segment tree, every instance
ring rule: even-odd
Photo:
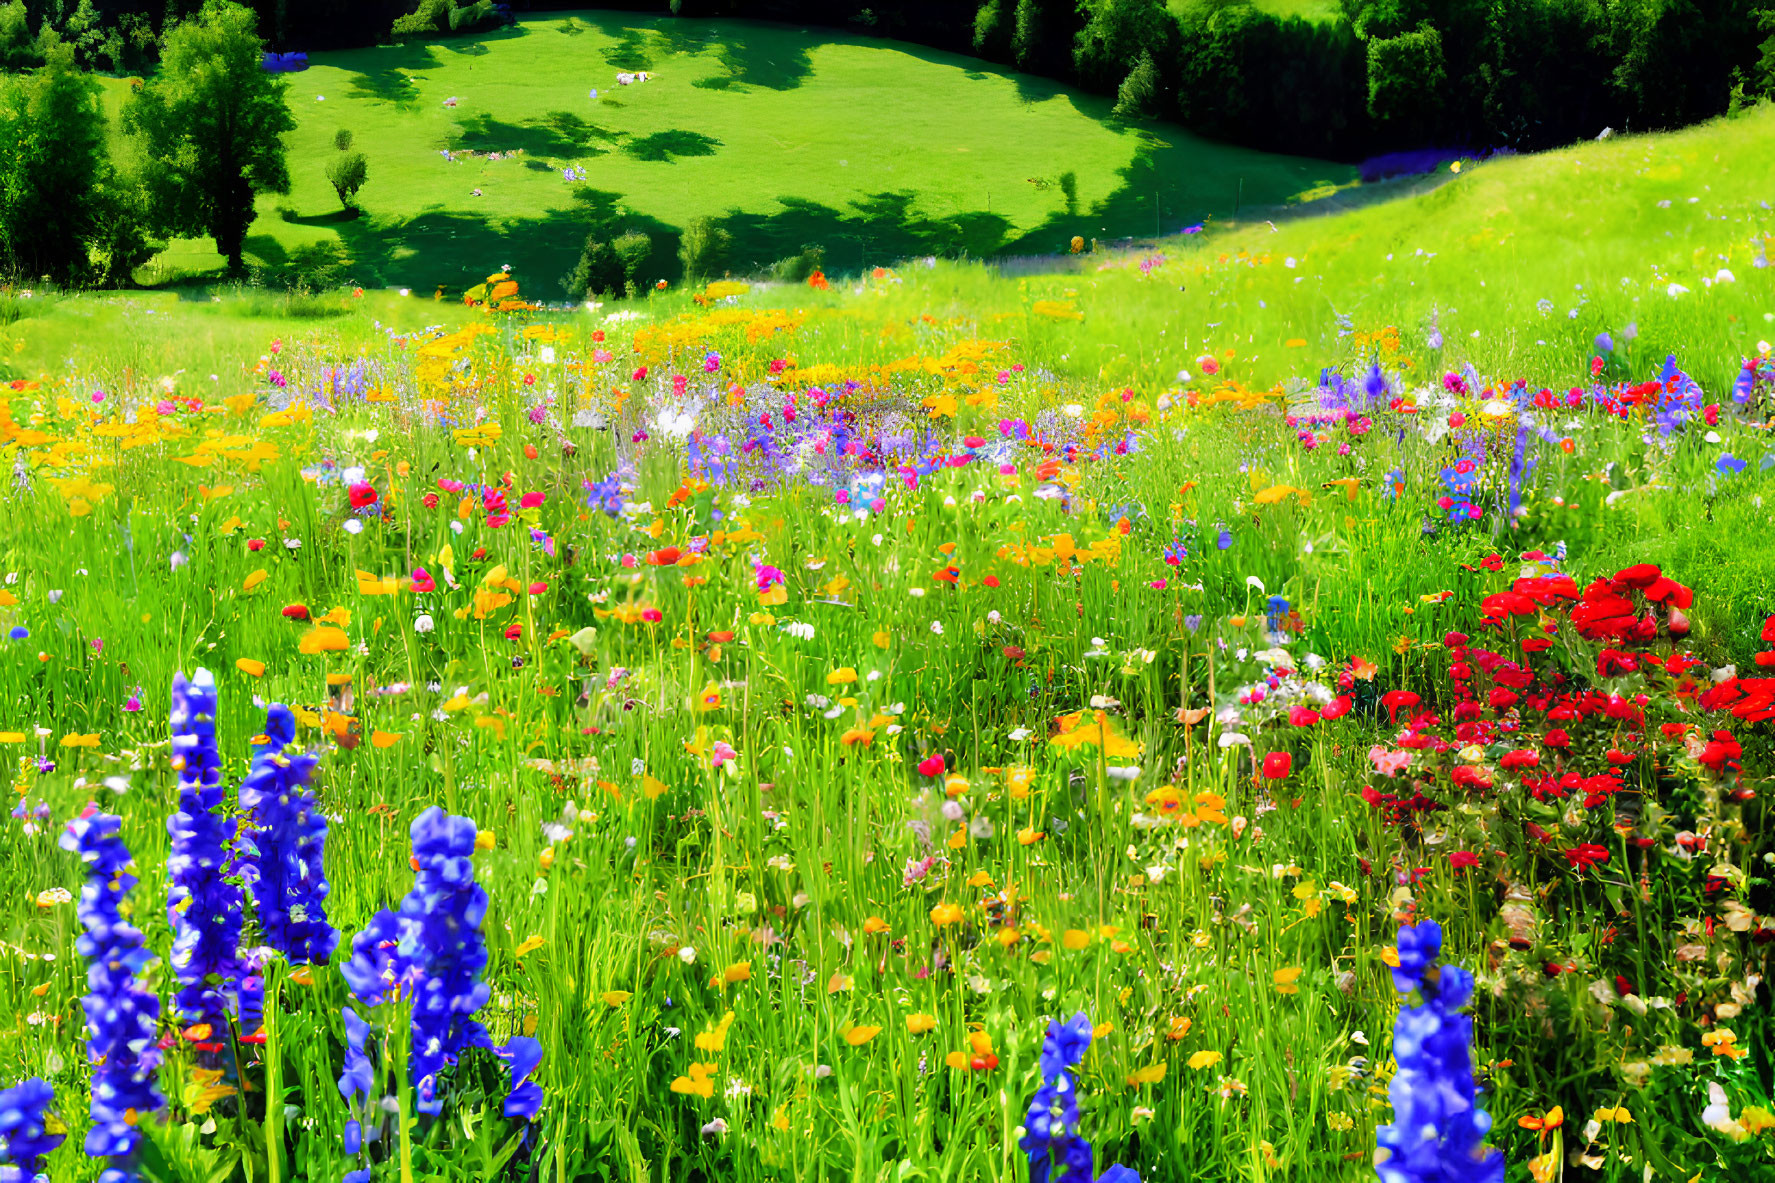
[[[612,249],[621,266],[626,294],[632,299],[639,294],[639,274],[652,252],[652,239],[647,234],[632,230],[627,230],[612,242]]]
[[[572,272],[562,278],[561,283],[569,297],[576,300],[583,299],[587,296],[621,292],[623,283],[622,261],[617,255],[609,240],[595,229],[585,238],[581,255]]]
[[[262,69],[263,46],[252,11],[230,0],[208,0],[196,17],[181,22],[166,34],[160,69],[125,111],[125,126],[143,142],[144,180],[152,195],[156,227],[171,235],[209,234],[234,273],[242,270],[245,235],[255,216],[254,197],[259,192],[288,193],[290,182],[282,136],[295,126],[285,101],[287,83]]]
[[[342,207],[348,210],[356,210],[355,196],[367,180],[367,160],[363,152],[344,152],[334,158],[327,170],[327,177],[337,194]]]
[[[48,278],[66,285],[85,281],[89,270],[89,247],[98,219],[97,188],[107,173],[106,128],[97,84],[78,70],[74,48],[51,32],[41,42],[46,64],[40,72],[8,87],[0,107],[0,137],[12,147],[0,165],[0,241],[6,266],[16,274]]]
[[[1158,70],[1150,52],[1143,50],[1134,67],[1120,85],[1113,113],[1117,118],[1132,119],[1156,113],[1160,82]]]
[[[1367,49],[1368,111],[1379,122],[1419,134],[1430,129],[1441,105],[1446,77],[1441,36],[1435,27],[1426,23],[1413,31],[1389,38],[1369,40]]]
[[[35,41],[30,32],[29,17],[24,0],[11,0],[0,7],[0,65],[8,69],[15,69],[34,63],[38,60]]]
[[[711,219],[705,217],[693,220],[684,229],[680,243],[679,256],[687,282],[697,283],[715,274],[724,261],[731,242],[731,235]]]

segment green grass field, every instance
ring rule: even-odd
[[[829,269],[852,271],[918,254],[1052,253],[1073,237],[1152,235],[1248,204],[1275,204],[1352,178],[1350,167],[1215,145],[1171,126],[1131,127],[1108,122],[1109,101],[966,59],[897,43],[770,25],[585,13],[538,18],[486,37],[316,55],[312,69],[291,77],[290,104],[299,126],[289,138],[293,192],[261,199],[248,252],[271,261],[303,243],[334,236],[348,247],[364,285],[456,290],[508,262],[543,297],[558,298],[557,277],[571,267],[588,224],[616,207],[657,241],[650,272],[675,277],[677,233],[694,217],[719,217],[735,236],[733,267],[745,272],[818,242],[826,247]],[[361,219],[347,220],[323,175],[335,130],[349,128],[371,163]],[[158,260],[151,279],[205,273],[221,266],[208,242],[178,243]],[[1068,170],[1077,175],[1077,201],[1070,209],[1057,181]],[[617,72],[649,71],[647,83],[619,87]],[[503,154],[450,161],[443,152]],[[584,169],[583,183],[563,180],[567,167]]]
[[[0,830],[1,1083],[44,1075],[71,1137],[48,1161],[53,1183],[89,1183],[100,1168],[80,1154],[96,1068],[85,1040],[82,866],[55,838],[89,803],[118,815],[139,872],[131,916],[159,963],[142,980],[164,1003],[163,1104],[134,1114],[149,1178],[230,1183],[343,1177],[526,1183],[1025,1180],[1021,1141],[1047,1021],[1084,1012],[1095,1031],[1078,1073],[1082,1133],[1149,1182],[1356,1183],[1394,1109],[1400,915],[1440,921],[1446,962],[1476,973],[1474,1053],[1511,1183],[1557,1168],[1606,1183],[1763,1180],[1775,1162],[1769,1083],[1771,725],[1703,702],[1740,682],[1758,696],[1775,587],[1770,371],[1743,404],[1731,396],[1743,360],[1771,354],[1775,111],[1357,190],[1338,172],[1175,140],[1159,157],[1224,199],[1231,161],[1265,167],[1260,208],[1193,234],[1018,270],[973,261],[893,264],[977,227],[970,155],[1010,179],[997,248],[1067,234],[1055,192],[1017,182],[1073,167],[1083,205],[1111,209],[1141,143],[1051,94],[1020,107],[1019,81],[876,45],[723,24],[725,47],[556,20],[488,40],[343,56],[298,78],[298,222],[261,221],[261,253],[336,234],[381,270],[364,296],[222,288],[0,298],[0,437],[11,527],[0,536],[0,735],[18,807]],[[233,1046],[230,1077],[172,1001],[174,932],[214,917],[164,908],[178,783],[166,731],[173,671],[215,671],[224,784],[236,785],[270,700],[296,704],[327,830],[327,917],[346,942],[326,967],[271,959],[264,1043]],[[407,829],[432,804],[472,821],[473,874],[487,894],[482,1018],[494,1040],[536,1038],[542,1099],[529,1126],[503,1114],[504,1070],[474,1050],[443,1077],[444,1116],[413,1122],[402,1003],[366,997],[372,1087],[342,1098],[351,938],[416,885]],[[596,310],[489,317],[429,293],[512,262],[527,294],[548,297],[586,215],[554,167],[576,161],[662,235],[699,212],[755,210],[758,263],[789,252],[819,219],[780,198],[816,203],[873,245],[833,257],[831,286],[671,287]],[[1687,622],[1621,581],[1651,640],[1584,636],[1566,601],[1483,621],[1541,549],[1582,587],[1650,562],[1695,591]],[[318,169],[340,124],[373,156],[364,220],[338,221]],[[1667,351],[1701,384],[1681,426],[1611,402],[1658,373]],[[660,71],[613,107],[568,105],[619,68]],[[845,94],[904,111],[838,147]],[[1446,808],[1399,822],[1363,794],[1420,792]],[[1320,368],[1361,379],[1378,364],[1388,390],[1340,404]],[[1456,521],[1441,500],[1466,459],[1478,516]],[[515,160],[445,165],[440,148],[524,146]],[[903,170],[917,215],[868,215]],[[562,46],[554,65],[516,74],[516,46]],[[1570,794],[1529,781],[1536,770],[1608,781]],[[257,885],[248,929],[216,943],[257,945],[267,928]],[[880,73],[927,78],[922,100],[879,89]],[[192,248],[166,269],[213,265]]]

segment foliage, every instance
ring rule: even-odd
[[[577,300],[592,295],[602,295],[624,292],[623,262],[618,256],[608,236],[599,231],[594,231],[585,238],[580,257],[572,271],[561,279],[562,286],[569,298]]]
[[[351,273],[352,261],[344,246],[335,240],[327,239],[305,244],[296,248],[280,261],[273,263],[255,261],[250,269],[253,280],[262,286],[303,293],[320,293],[342,286]]]
[[[498,21],[493,0],[421,0],[413,13],[400,17],[394,23],[390,33],[397,40],[418,36],[469,33]]]
[[[1420,136],[1433,126],[1447,79],[1440,33],[1428,23],[1412,31],[1383,39],[1371,38],[1367,44],[1368,113],[1385,124],[1402,128],[1408,136]]]
[[[288,192],[290,182],[282,137],[295,126],[284,101],[287,83],[260,68],[264,47],[252,11],[231,0],[206,0],[201,11],[169,31],[162,50],[162,68],[125,109],[124,126],[143,143],[142,178],[152,197],[156,228],[167,234],[209,234],[233,271],[242,269],[245,236],[255,216],[253,201],[258,192]]]
[[[1134,67],[1120,85],[1113,113],[1120,118],[1139,118],[1156,112],[1159,99],[1159,74],[1151,53],[1143,51]]]
[[[367,159],[363,152],[351,151],[337,154],[327,165],[327,178],[338,196],[341,205],[349,210],[356,207],[356,195],[367,181]]]
[[[732,244],[732,234],[711,219],[705,217],[693,220],[684,228],[679,247],[679,258],[687,282],[694,283],[715,276],[725,263]]]
[[[639,293],[639,278],[641,269],[652,255],[653,245],[650,235],[629,228],[612,241],[612,250],[620,266],[623,279],[623,289],[628,297],[633,298]]]
[[[46,66],[26,79],[8,81],[0,110],[0,133],[11,147],[0,163],[0,254],[9,272],[31,278],[46,278],[68,286],[86,281],[103,199],[100,190],[107,178],[106,127],[97,86],[76,69],[72,48],[51,35],[44,43]]]

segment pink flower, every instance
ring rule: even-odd
[[[712,768],[719,769],[726,763],[737,759],[737,752],[726,741],[716,740],[713,745],[711,757]]]
[[[1455,851],[1450,853],[1449,858],[1452,868],[1458,870],[1478,866],[1481,860],[1479,855],[1470,851]]]
[[[546,498],[546,493],[539,491],[533,491],[523,495],[520,502],[522,509],[534,509],[542,506]]]
[[[1368,756],[1378,772],[1392,778],[1411,764],[1414,754],[1409,751],[1394,751],[1377,744],[1369,750]]]

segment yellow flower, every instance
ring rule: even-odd
[[[1191,1055],[1187,1063],[1188,1067],[1192,1070],[1199,1070],[1215,1066],[1222,1062],[1223,1056],[1219,1051],[1209,1050],[1200,1050]]]
[[[1063,946],[1070,951],[1077,951],[1085,949],[1090,943],[1091,937],[1088,932],[1076,929],[1069,929],[1064,932],[1062,939]]]
[[[851,667],[843,667],[830,672],[826,677],[826,684],[833,686],[855,683],[858,678],[857,671]]]
[[[1736,1060],[1748,1054],[1747,1050],[1737,1046],[1735,1033],[1730,1028],[1719,1028],[1704,1033],[1702,1037],[1703,1045],[1712,1048],[1714,1056]]]
[[[867,935],[875,935],[884,934],[890,932],[890,926],[878,916],[870,916],[863,922],[863,932]]]
[[[847,1044],[853,1047],[863,1046],[877,1036],[883,1029],[879,1026],[846,1026],[839,1031]]]
[[[714,1053],[724,1051],[726,1035],[735,1018],[734,1011],[726,1011],[721,1020],[715,1025],[695,1036],[695,1045],[698,1050]]]
[[[1617,1106],[1612,1108],[1597,1108],[1593,1119],[1599,1123],[1616,1123],[1627,1124],[1632,1123],[1633,1119],[1629,1111],[1624,1107]]]
[[[916,1012],[905,1017],[906,1024],[909,1034],[914,1036],[930,1032],[938,1025],[935,1017],[927,1013]]]
[[[1168,1066],[1164,1061],[1160,1063],[1138,1069],[1126,1078],[1129,1086],[1137,1086],[1160,1083],[1164,1080]]]
[[[1273,982],[1278,992],[1287,995],[1293,995],[1298,994],[1298,979],[1303,971],[1301,967],[1290,967],[1275,971],[1273,975]]]
[[[716,1064],[696,1062],[689,1065],[688,1076],[681,1076],[673,1080],[669,1087],[673,1093],[695,1095],[707,1099],[712,1097],[714,1086],[713,1074],[716,1068]]]
[[[519,944],[515,951],[514,956],[520,959],[542,947],[545,939],[537,935],[532,935]]]
[[[963,918],[963,910],[958,906],[951,903],[943,903],[931,908],[930,917],[933,924],[940,928],[959,923]]]
[[[244,578],[242,585],[243,591],[251,591],[268,578],[268,571],[264,569],[257,569]]]
[[[299,641],[299,651],[309,656],[327,652],[345,651],[349,646],[349,638],[341,628],[330,626],[320,626],[309,631]]]
[[[749,961],[733,963],[721,974],[711,979],[711,987],[731,985],[747,981],[751,977]]]

